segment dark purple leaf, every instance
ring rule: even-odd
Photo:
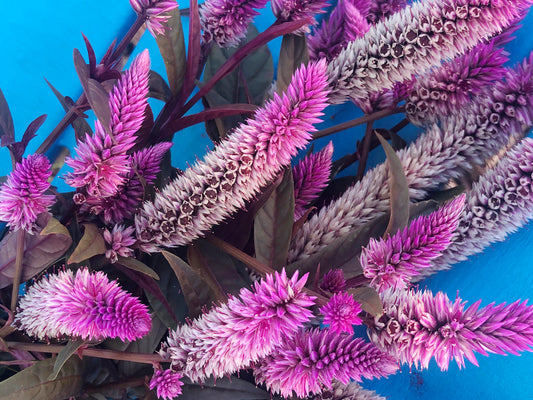
[[[198,3],[194,1],[190,1],[189,28],[189,35],[188,50],[185,73],[183,80],[183,87],[181,99],[180,100],[182,105],[193,90],[197,77],[201,54],[201,28],[198,7]]]
[[[74,49],[73,53],[74,65],[77,74],[81,84],[83,88],[86,93],[88,92],[88,81],[90,78],[90,70],[83,57],[78,49]]]
[[[360,304],[362,309],[373,316],[380,316],[383,312],[383,306],[379,295],[376,290],[370,287],[365,286],[347,290],[348,293],[353,295],[355,301],[356,301]]]
[[[104,239],[100,231],[96,225],[91,223],[83,224],[84,228],[83,236],[70,256],[66,264],[80,263],[94,256],[106,253],[106,247]]]
[[[6,146],[15,142],[15,134],[13,121],[11,113],[7,102],[0,88],[0,146]]]
[[[97,81],[93,79],[89,79],[87,83],[86,95],[89,103],[97,118],[105,129],[108,133],[111,125],[111,111],[109,105],[109,96],[107,92],[102,85]]]
[[[148,96],[165,102],[169,101],[172,95],[171,89],[166,82],[163,77],[156,72],[151,70],[149,80],[149,91]]]
[[[53,370],[47,378],[52,381],[57,378],[61,370],[66,363],[82,346],[86,345],[90,341],[79,339],[70,339],[67,344],[61,351],[58,355],[54,364]]]
[[[96,56],[94,50],[87,37],[82,33],[83,38],[86,45],[89,61],[90,78],[91,77],[95,77],[96,73]]]
[[[131,257],[125,257],[119,256],[117,262],[119,264],[130,269],[140,272],[156,280],[160,279],[158,275],[154,270],[135,258]]]
[[[252,114],[257,110],[257,106],[249,104],[231,104],[227,105],[215,106],[204,111],[191,115],[180,118],[170,125],[172,130],[176,132],[190,126],[210,120],[227,116],[246,114]]]
[[[221,400],[235,400],[239,399],[268,400],[272,400],[272,395],[268,392],[254,384],[233,376],[214,379],[210,378],[201,383],[193,383],[186,379],[184,381],[183,392],[181,396],[185,399],[206,400],[210,400],[214,399]]]
[[[21,141],[9,145],[9,150],[11,151],[16,162],[20,162],[22,158],[28,144],[30,140],[34,138],[36,132],[42,125],[46,119],[48,115],[41,115],[31,122],[24,133]]]
[[[306,65],[309,61],[309,53],[306,38],[304,35],[296,35],[291,33],[283,36],[278,64],[277,72],[276,89],[279,94],[286,90],[291,81],[294,71],[303,64]]]

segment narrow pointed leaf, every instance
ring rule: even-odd
[[[285,34],[282,40],[277,72],[276,91],[280,93],[284,92],[290,83],[293,74],[302,64],[306,65],[309,61],[309,53],[305,35]]]
[[[88,79],[86,93],[89,103],[97,118],[101,123],[104,129],[107,131],[110,129],[111,123],[111,112],[109,106],[109,96],[107,92],[101,84],[97,81],[93,79]]]
[[[80,339],[75,340],[71,339],[63,349],[58,355],[54,364],[52,373],[48,376],[48,380],[52,381],[56,379],[61,370],[65,364],[70,358],[72,356],[77,352],[79,348],[88,343],[88,341]]]
[[[106,245],[103,237],[96,225],[89,223],[83,225],[85,229],[82,237],[78,244],[69,258],[66,264],[79,263],[96,255],[104,254],[106,251]]]
[[[81,84],[86,94],[88,90],[88,81],[90,77],[90,70],[83,57],[78,49],[74,49],[73,53],[74,65],[77,74]]]
[[[188,53],[186,59],[185,75],[183,85],[182,96],[180,100],[182,105],[193,90],[196,80],[197,82],[199,64],[201,55],[201,28],[198,3],[194,1],[190,1],[189,18],[189,30]]]
[[[15,134],[13,121],[11,113],[6,99],[3,93],[0,88],[0,142],[1,146],[6,146],[10,144],[15,142]]]
[[[125,257],[119,256],[117,262],[118,263],[128,268],[142,273],[157,280],[160,279],[158,274],[151,268],[142,262],[134,258],[130,257]]]
[[[149,89],[148,96],[165,102],[169,101],[172,95],[171,90],[164,78],[156,72],[151,70],[149,78]]]

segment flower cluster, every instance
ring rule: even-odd
[[[169,16],[164,14],[178,7],[177,1],[165,0],[130,0],[130,4],[137,14],[144,16],[146,20],[146,27],[154,37],[165,33],[165,28],[162,24],[168,20]]]
[[[182,390],[183,383],[181,380],[182,374],[175,372],[171,369],[162,370],[160,369],[156,369],[150,381],[149,386],[150,390],[156,389],[157,396],[166,400],[171,400],[183,393]]]
[[[312,18],[313,22],[312,25],[317,24],[313,16],[326,12],[322,9],[327,6],[327,0],[272,0],[271,3],[273,13],[279,20],[286,21],[295,21],[307,18]],[[301,34],[309,31],[309,27],[304,27],[294,31],[294,34]]]
[[[104,239],[108,247],[105,255],[113,264],[117,261],[119,256],[126,257],[132,256],[135,252],[130,247],[135,243],[134,232],[134,227],[128,227],[126,228],[122,225],[115,225],[110,232],[107,228],[103,234]]]
[[[353,296],[347,293],[334,293],[327,304],[320,308],[320,312],[324,317],[323,323],[329,325],[330,330],[338,333],[347,332],[349,333],[353,331],[352,325],[359,325],[362,321],[358,316],[362,310],[361,305],[354,300]]]

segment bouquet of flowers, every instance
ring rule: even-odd
[[[26,151],[46,117],[35,118],[18,141],[7,101],[0,91],[0,143],[11,154],[12,170],[0,186],[0,220],[5,222],[0,245],[0,335],[2,399],[167,399],[218,395],[221,387],[239,398],[384,399],[364,386],[367,380],[395,375],[403,364],[425,370],[433,359],[444,372],[453,360],[461,369],[467,361],[477,365],[476,354],[518,354],[533,347],[533,307],[522,301],[482,306],[420,288],[417,282],[475,254],[524,225],[533,215],[533,140],[526,137],[533,125],[533,53],[517,66],[509,66],[506,48],[531,4],[531,0],[339,0],[334,5],[321,0],[272,0],[275,22],[261,33],[251,24],[267,1],[209,0],[180,10],[173,0],[129,0],[136,19],[123,37],[99,59],[85,36],[86,55],[74,50],[74,66],[84,92],[75,102],[48,83],[65,110],[65,115],[32,155]],[[201,123],[214,145],[203,158],[182,171],[173,166],[169,150],[181,140],[175,133]],[[315,149],[314,140],[365,124],[365,134],[354,146],[354,151],[334,160],[334,143]],[[316,127],[326,111],[350,101],[364,116],[320,130]],[[152,71],[150,51],[142,49],[124,69],[134,47],[145,30],[155,37],[166,71]],[[57,138],[71,125],[77,143],[72,152],[58,151]],[[381,146],[387,161],[367,169],[369,154]],[[267,43],[282,37],[276,72]],[[419,135],[409,144],[401,137],[406,127],[418,127]],[[51,183],[59,177],[71,188],[63,192]],[[188,19],[189,31],[184,33],[182,19]],[[402,116],[395,125],[386,117]],[[345,174],[354,163],[356,173]]]

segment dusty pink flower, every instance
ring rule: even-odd
[[[274,179],[284,166],[289,164],[291,159],[309,140],[322,110],[326,107],[328,88],[325,71],[325,61],[309,64],[296,71],[286,92],[281,98],[277,95],[256,113],[254,118],[241,125],[201,161],[168,184],[161,192],[157,193],[153,202],[147,202],[135,218],[137,235],[143,251],[156,251],[159,246],[176,246],[188,244],[244,206],[245,202],[257,194],[263,186]]]
[[[50,164],[48,160],[44,155],[31,155],[16,164],[14,171],[8,176],[6,182],[0,187],[0,220],[5,222],[14,230],[18,230],[22,229],[31,233],[35,233],[37,216],[41,213],[46,212],[55,200],[55,196],[51,195],[44,195],[50,186],[48,179],[51,175]]]
[[[331,389],[334,381],[339,381],[345,384],[349,383],[352,379],[360,381],[362,377],[369,379],[387,376],[397,371],[398,367],[395,359],[379,350],[372,343],[366,343],[360,338],[352,339],[352,335],[338,333],[327,329],[321,330],[300,331],[277,347],[273,353],[261,361],[256,367],[254,371],[257,383],[264,384],[274,394],[280,394],[285,397],[291,397],[295,393],[297,397],[304,397],[314,394],[318,394],[326,389]]]
[[[332,141],[325,148],[318,152],[308,155],[293,168],[294,192],[295,202],[294,219],[297,220],[303,216],[309,204],[318,197],[320,193],[328,184],[331,171],[333,150]]]
[[[525,302],[517,301],[508,305],[504,303],[497,305],[493,303],[479,310],[480,300],[464,310],[465,303],[458,297],[452,303],[444,293],[440,292],[433,296],[432,292],[399,291],[387,290],[382,296],[384,315],[375,318],[374,324],[369,325],[369,336],[377,346],[403,363],[419,365],[424,368],[428,367],[430,360],[434,357],[441,370],[447,370],[450,362],[453,358],[461,369],[464,365],[464,357],[477,366],[474,351],[486,355],[490,353],[502,354],[511,353],[516,355],[521,351],[532,351],[533,341],[533,306],[527,306]]]
[[[367,246],[362,249],[360,261],[365,276],[371,280],[371,285],[381,292],[389,288],[404,289],[412,277],[418,275],[422,270],[431,266],[431,261],[440,256],[449,245],[456,229],[464,206],[465,196],[461,195],[451,202],[431,214],[421,216],[411,222],[409,226],[391,236],[378,240],[371,238]]]
[[[183,393],[182,390],[183,383],[180,379],[184,376],[182,374],[175,372],[171,369],[162,370],[156,369],[150,381],[149,386],[150,390],[156,389],[157,397],[167,400],[171,400]]]
[[[128,227],[126,228],[122,225],[115,225],[111,232],[107,229],[104,230],[103,236],[108,248],[105,255],[113,264],[117,261],[119,256],[126,257],[130,257],[134,255],[134,251],[129,247],[136,243],[134,236],[134,227]]]
[[[343,269],[334,269],[329,271],[323,276],[320,288],[324,290],[332,293],[336,293],[340,292],[346,288],[346,281],[344,277]]]
[[[57,274],[46,276],[41,280],[32,285],[21,300],[15,321],[19,328],[29,335],[40,339],[60,337],[64,335],[86,339],[120,338],[122,340],[133,340],[145,336],[151,329],[151,320],[147,307],[136,298],[120,288],[116,281],[109,281],[106,275],[100,271],[92,273],[86,268],[82,268],[74,274],[71,270],[62,271]]]
[[[161,353],[171,357],[173,370],[185,375],[194,381],[201,381],[210,376],[221,377],[247,367],[267,355],[283,340],[294,334],[302,325],[310,320],[312,313],[309,309],[313,304],[313,299],[302,291],[306,281],[307,275],[298,280],[297,272],[289,279],[284,271],[273,276],[268,274],[263,280],[256,282],[251,290],[242,288],[239,297],[232,297],[227,303],[215,308],[188,324],[180,326],[169,334],[168,343],[162,345]]]
[[[295,21],[310,17],[314,18],[313,19],[312,25],[316,24],[314,16],[325,12],[324,8],[328,5],[326,0],[272,0],[271,3],[272,11],[277,18],[283,21]],[[295,31],[294,34],[301,34],[309,31],[308,25]]]
[[[165,28],[162,24],[168,20],[169,16],[164,14],[179,6],[177,1],[155,0],[130,0],[130,4],[137,14],[143,15],[146,21],[146,27],[154,37],[165,33]]]
[[[327,304],[320,308],[320,312],[324,317],[323,323],[329,325],[330,330],[334,332],[341,333],[343,332],[352,333],[353,329],[352,325],[359,325],[363,321],[357,316],[362,310],[361,305],[354,300],[353,296],[347,293],[335,293],[330,299]]]

